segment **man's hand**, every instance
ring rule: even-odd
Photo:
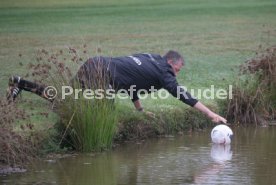
[[[147,116],[151,118],[155,118],[155,114],[149,111],[145,111],[145,113]]]
[[[213,122],[218,123],[222,122],[222,123],[226,124],[227,122],[227,120],[219,115],[212,112],[213,113],[208,114],[208,116]]]
[[[155,114],[151,112],[147,111],[144,111],[144,110],[139,99],[137,100],[134,102],[133,102],[135,107],[137,111],[142,112],[145,114],[146,114],[147,117],[151,118],[155,118]]]

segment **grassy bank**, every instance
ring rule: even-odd
[[[64,0],[58,1],[13,0],[0,2],[0,60],[1,64],[0,73],[0,87],[6,87],[9,76],[13,74],[25,75],[28,70],[27,66],[29,62],[35,62],[36,52],[39,48],[54,51],[70,47],[81,48],[81,55],[84,59],[97,54],[111,56],[127,55],[140,52],[148,52],[164,54],[169,49],[177,50],[184,55],[187,62],[185,68],[178,77],[179,82],[191,89],[203,89],[215,84],[215,89],[224,88],[232,83],[233,77],[237,74],[236,67],[247,59],[252,57],[260,44],[269,46],[274,44],[276,40],[275,22],[276,2],[272,0],[259,1],[255,0],[238,1],[214,0],[207,1],[201,0],[182,0],[130,1],[108,0],[103,2],[98,0],[92,1],[81,0],[77,2]],[[198,114],[190,114],[191,109],[172,97],[165,100],[146,99],[141,101],[145,109],[156,113],[156,119],[147,118],[135,111],[130,100],[116,100],[119,109],[120,125],[131,126],[135,125],[133,131],[135,136],[136,123],[142,123],[143,128],[147,128],[148,124],[162,125],[153,132],[170,133],[184,129],[189,129],[197,125],[201,119],[200,127],[206,123],[204,117],[197,118]],[[32,94],[23,93],[23,100],[32,100],[32,104],[26,102],[22,105],[30,115],[30,120],[33,124],[35,129],[47,132],[59,118],[49,108],[48,103]],[[201,99],[208,105],[216,109],[216,100]],[[118,137],[124,137],[130,133],[121,131]],[[6,88],[0,88],[0,95],[4,96]],[[87,45],[85,51],[81,47],[85,44]],[[72,66],[73,72],[77,70],[76,66]],[[143,134],[145,129],[139,133]]]

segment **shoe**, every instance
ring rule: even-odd
[[[21,77],[17,76],[11,76],[9,79],[9,86],[18,86],[19,83],[21,79]]]
[[[15,100],[18,95],[19,95],[22,90],[22,89],[19,88],[18,85],[20,81],[21,77],[17,76],[13,76],[9,78],[9,82],[8,84],[9,86],[7,90],[7,99],[10,100]]]

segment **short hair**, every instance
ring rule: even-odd
[[[179,61],[183,62],[181,63],[184,64],[184,60],[182,56],[177,52],[172,50],[169,50],[163,57],[166,61],[171,60],[172,60],[174,64],[178,63]]]

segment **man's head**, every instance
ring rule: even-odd
[[[169,64],[170,64],[175,74],[176,75],[177,75],[183,66],[184,64],[184,60],[182,56],[177,52],[172,50],[168,51],[163,57],[167,62]]]

